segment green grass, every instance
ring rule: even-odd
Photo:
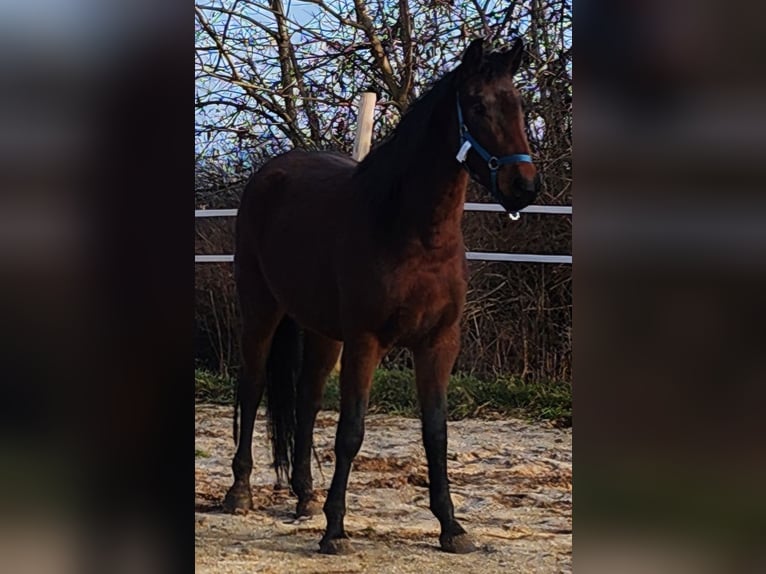
[[[233,404],[235,395],[236,381],[233,377],[228,377],[208,371],[200,369],[195,369],[195,402],[202,403],[227,404]]]
[[[571,384],[564,382],[526,382],[518,377],[506,376],[484,379],[470,375],[457,373],[451,377],[448,389],[448,411],[450,420],[469,418],[495,418],[505,416],[514,416],[534,420],[547,420],[561,426],[571,426],[572,416]],[[375,374],[370,399],[370,412],[392,414],[411,417],[419,417],[419,409],[411,371],[394,369],[378,369]],[[197,401],[224,404],[231,404],[233,400],[234,379],[197,369],[195,376],[195,396]],[[327,410],[339,410],[339,388],[337,375],[332,375],[328,381],[324,394],[323,408]]]

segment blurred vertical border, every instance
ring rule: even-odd
[[[192,299],[193,295],[192,102],[194,33],[192,8],[180,2],[34,1],[0,5],[0,275],[0,570],[11,572],[189,572],[193,567],[193,531],[191,501],[193,482]]]
[[[574,7],[575,84],[574,119],[574,572],[747,572],[761,570],[764,561],[763,526],[766,465],[764,433],[766,282],[766,87],[762,25],[766,8],[762,3],[677,0],[620,2],[577,0]]]

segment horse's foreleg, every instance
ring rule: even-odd
[[[374,371],[382,355],[382,350],[377,340],[373,337],[355,338],[346,342],[342,356],[342,366],[340,376],[341,398],[341,410],[335,442],[335,453],[336,457],[335,470],[324,509],[327,521],[326,531],[320,543],[320,552],[327,554],[351,553],[351,547],[344,529],[345,503],[347,485],[351,464],[362,444],[364,433],[364,418],[367,410],[370,388]]]
[[[303,369],[299,380],[296,410],[296,430],[291,485],[299,500],[296,509],[296,516],[310,516],[321,512],[321,506],[317,501],[313,488],[313,482],[311,472],[311,450],[313,442],[313,432],[316,416],[321,406],[323,391],[326,380],[335,364],[341,348],[341,343],[308,331],[305,333],[304,348]]]
[[[456,326],[434,338],[424,345],[414,350],[414,361],[418,394],[421,407],[423,441],[428,461],[430,508],[441,524],[440,544],[443,550],[455,553],[467,553],[476,549],[463,528],[454,517],[454,509],[450,493],[447,475],[447,428],[446,424],[447,406],[447,387],[449,376],[459,350],[459,332]]]

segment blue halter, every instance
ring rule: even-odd
[[[473,148],[486,163],[490,173],[490,183],[491,181],[490,193],[502,204],[504,199],[497,188],[497,172],[501,166],[516,163],[532,163],[531,155],[525,154],[515,154],[499,157],[490,154],[469,132],[467,127],[464,122],[461,108],[459,98],[456,98],[460,137],[460,148],[456,158],[476,181],[478,179],[475,173],[471,170],[465,160],[469,149]]]

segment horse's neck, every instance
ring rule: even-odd
[[[416,238],[428,247],[440,247],[462,242],[461,222],[468,180],[468,176],[454,159],[447,141],[442,140],[436,148],[424,151],[415,164],[410,177],[403,185],[399,199],[401,203],[400,208],[410,236]]]

